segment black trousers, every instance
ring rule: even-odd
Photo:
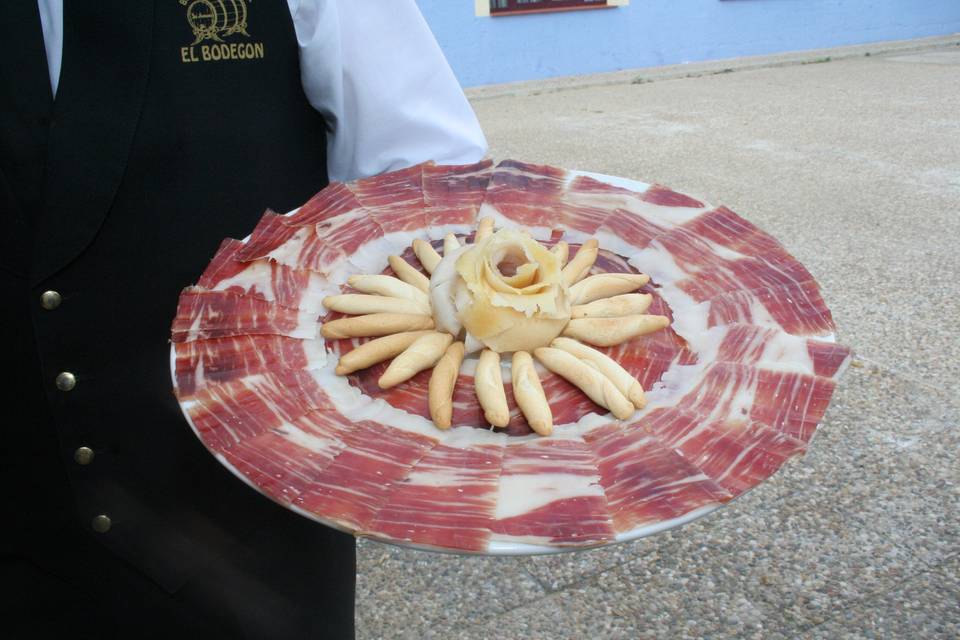
[[[64,527],[29,553],[5,554],[0,561],[0,579],[6,587],[0,601],[5,639],[76,638],[192,638],[353,639],[353,599],[355,579],[354,539],[290,513],[282,529],[257,531],[236,548],[218,550],[191,579],[171,594],[102,546],[88,532]]]

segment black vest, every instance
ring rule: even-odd
[[[325,122],[303,95],[295,34],[286,1],[207,2],[191,0],[65,2],[63,63],[56,100],[52,101],[35,1],[17,0],[0,11],[0,202],[4,232],[0,241],[0,289],[4,302],[5,335],[15,343],[5,369],[17,377],[5,394],[6,440],[2,456],[8,513],[17,510],[16,526],[4,528],[3,552],[23,555],[70,580],[82,580],[109,558],[128,563],[172,593],[186,585],[199,592],[220,589],[219,595],[203,595],[215,616],[311,617],[351,635],[354,561],[353,539],[296,516],[255,493],[221,466],[190,431],[170,390],[169,329],[180,289],[196,280],[224,236],[244,238],[267,206],[282,212],[298,205],[327,183]],[[51,311],[40,304],[44,291],[58,291],[63,301]],[[61,371],[75,375],[75,388],[63,392],[55,382]],[[91,523],[100,513],[110,517],[110,530],[98,534]],[[95,451],[89,465],[74,460],[79,446]]]

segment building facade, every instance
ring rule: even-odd
[[[718,59],[960,33],[960,0],[416,0],[464,87]]]

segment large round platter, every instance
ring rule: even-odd
[[[513,555],[553,553],[638,539],[702,517],[759,484],[808,447],[850,353],[833,342],[833,322],[812,276],[777,241],[724,207],[712,207],[666,188],[617,177],[506,161],[448,168],[427,164],[346,185],[333,184],[299,209],[281,217],[269,212],[245,241],[225,241],[196,286],[185,288],[172,331],[171,367],[175,390],[190,427],[224,466],[249,485],[285,507],[325,525],[394,544],[454,553]],[[323,296],[341,293],[350,274],[389,272],[387,255],[401,254],[415,237],[439,242],[448,232],[469,240],[479,217],[492,216],[498,228],[515,227],[548,244],[563,239],[574,250],[589,238],[597,238],[606,256],[593,271],[627,269],[648,274],[655,307],[672,321],[661,337],[642,336],[606,351],[647,387],[647,406],[621,421],[541,370],[545,388],[557,403],[557,426],[550,437],[532,434],[518,411],[506,431],[468,423],[472,369],[465,363],[457,383],[462,412],[451,430],[437,430],[415,395],[423,391],[425,378],[413,378],[404,392],[380,393],[366,372],[337,377],[333,371],[339,356],[365,340],[323,340],[319,324],[335,317],[320,306]],[[376,224],[376,234],[357,227]]]

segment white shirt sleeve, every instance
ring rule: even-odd
[[[332,129],[328,142],[328,169],[331,179],[344,181],[372,175],[429,160],[445,163],[477,162],[486,154],[487,144],[476,117],[436,41],[413,0],[288,0],[300,47],[302,83],[309,102],[328,118]]]

